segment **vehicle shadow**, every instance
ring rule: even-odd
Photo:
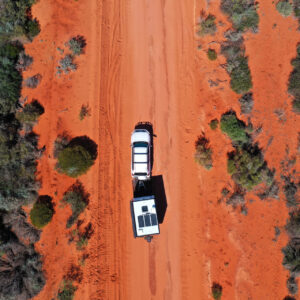
[[[150,134],[150,138],[151,138],[150,142],[151,146],[150,151],[150,159],[151,173],[152,171],[152,170],[154,162],[154,154],[153,156],[154,151],[153,136],[157,136],[153,134],[153,127],[152,123],[148,122],[140,122],[136,124],[135,129],[146,129]]]
[[[167,202],[164,185],[163,177],[162,175],[158,175],[157,176],[153,176],[150,180],[144,181],[133,180],[132,182],[133,186],[133,190],[134,198],[138,197],[149,196],[154,195],[155,197],[157,216],[159,224],[163,223],[167,208]]]

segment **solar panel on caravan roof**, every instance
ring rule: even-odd
[[[150,215],[151,219],[152,226],[156,226],[157,224],[157,219],[156,214],[152,214]]]
[[[138,216],[139,229],[140,228],[141,228],[145,227],[143,215],[142,215]]]
[[[147,214],[145,215],[144,216],[145,222],[145,226],[151,226],[150,220],[150,216]]]

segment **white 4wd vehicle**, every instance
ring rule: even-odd
[[[132,134],[131,137],[132,160],[131,163],[131,171],[132,177],[141,180],[146,180],[150,179],[151,173],[150,151],[151,143],[151,137],[149,132],[145,129],[135,129]]]

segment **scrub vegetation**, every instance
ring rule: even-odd
[[[214,16],[210,14],[207,16],[206,17],[204,13],[202,13],[200,19],[200,21],[198,25],[198,32],[197,32],[199,36],[212,35],[216,32],[217,28],[216,27],[215,16]]]
[[[81,175],[86,173],[93,164],[97,156],[97,145],[91,140],[87,136],[74,138],[69,141],[68,138],[59,138],[55,143],[55,152],[54,154],[57,159],[56,169],[61,173],[63,173],[71,177],[75,178]]]
[[[46,196],[39,196],[38,200],[35,203],[33,207],[30,212],[30,218],[32,223],[36,228],[41,229],[49,223],[53,217],[54,211],[53,205],[51,197],[44,195]]]
[[[216,300],[221,300],[222,294],[222,290],[223,290],[221,285],[217,283],[214,282],[211,288],[213,298]]]
[[[286,17],[291,15],[293,11],[293,7],[291,3],[289,1],[283,0],[284,1],[280,1],[276,4],[276,8],[277,10],[282,16]]]
[[[293,65],[293,70],[290,75],[289,78],[288,87],[288,91],[294,98],[292,104],[292,108],[295,113],[300,114],[300,43],[297,47],[297,54],[296,58],[291,61],[292,67]]]
[[[204,167],[208,170],[212,168],[212,151],[209,145],[209,141],[206,139],[204,135],[203,135],[199,137],[195,144],[196,150],[195,155],[194,157],[196,162],[200,165]]]
[[[207,54],[208,59],[214,61],[212,60],[216,60],[217,58],[217,54],[215,50],[213,49],[208,49]]]
[[[36,161],[41,155],[42,151],[38,149],[38,136],[32,132],[32,126],[26,126],[30,123],[34,123],[42,112],[40,108],[38,109],[34,102],[23,107],[19,100],[21,95],[22,81],[22,71],[26,70],[32,63],[32,58],[25,54],[24,48],[21,42],[29,42],[40,32],[39,22],[31,16],[31,7],[35,0],[5,0],[0,3],[0,17],[0,169],[1,173],[0,186],[0,254],[0,299],[29,299],[38,294],[45,284],[40,255],[34,250],[34,243],[39,240],[39,232],[27,222],[27,217],[21,206],[32,203],[37,199],[39,184],[35,179],[36,167]]]
[[[89,194],[85,192],[84,188],[81,182],[80,181],[76,181],[76,183],[72,185],[64,195],[62,200],[64,204],[68,204],[70,205],[72,210],[72,214],[70,218],[68,219],[66,227],[69,228],[76,222],[79,216],[84,210],[87,207],[89,199]]]
[[[221,0],[221,9],[225,14],[229,16],[235,30],[240,31],[245,31],[249,29],[256,33],[258,27],[259,17],[256,10],[256,5],[255,1],[251,0]]]
[[[245,123],[238,119],[234,111],[230,111],[222,115],[220,125],[221,131],[227,135],[231,140],[235,150],[229,153],[228,154],[227,169],[232,178],[235,182],[237,184],[244,189],[251,190],[260,183],[265,182],[270,187],[273,183],[274,172],[268,168],[260,148],[255,144],[253,144],[251,137],[251,126],[246,126]]]

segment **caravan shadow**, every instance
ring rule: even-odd
[[[156,175],[158,176],[153,176],[151,180],[152,192],[155,197],[156,201],[156,207],[158,220],[159,224],[163,223],[167,208],[167,201],[164,187],[163,176],[161,175]]]

